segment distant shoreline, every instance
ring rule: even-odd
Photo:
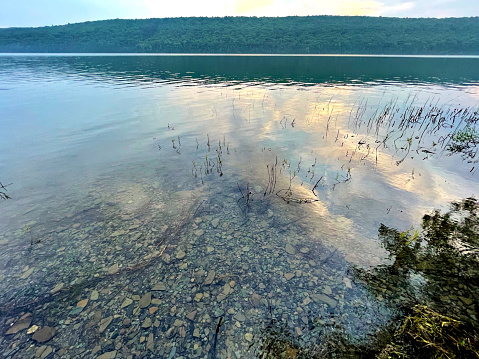
[[[147,57],[164,56],[186,56],[193,57],[197,56],[208,57],[212,57],[216,56],[221,57],[299,57],[361,57],[366,58],[370,57],[377,58],[440,58],[475,59],[479,59],[479,55],[416,55],[412,54],[408,55],[402,54],[395,55],[391,54],[286,54],[266,54],[246,53],[242,54],[230,53],[107,53],[50,53],[10,53],[6,52],[4,53],[0,53],[0,57],[14,56],[45,57],[54,56],[61,57],[84,57],[117,56],[143,56]]]
[[[479,55],[479,17],[461,18],[393,18],[350,16],[293,16],[278,18],[266,17],[166,18],[126,20],[119,19],[88,22],[48,27],[26,28],[0,28],[0,53],[43,53],[47,54],[62,53],[143,54],[162,54],[229,55],[294,56],[379,56],[456,56]]]

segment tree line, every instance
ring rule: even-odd
[[[160,18],[129,20],[118,19],[34,28],[10,28],[0,29],[0,52],[38,52],[42,53],[57,52],[92,52],[179,53],[235,53],[346,54],[458,54],[475,55],[479,54],[479,17],[434,19],[435,18],[396,18],[344,16],[274,17],[224,17],[208,18],[204,17]]]

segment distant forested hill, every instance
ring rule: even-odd
[[[12,28],[0,29],[0,52],[134,52],[157,53],[299,53],[319,54],[323,53],[348,54],[479,54],[479,17],[436,19],[322,16],[295,17],[277,18],[265,17],[177,18],[126,20],[107,20],[38,28]]]

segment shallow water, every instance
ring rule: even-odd
[[[477,129],[479,90],[479,58],[269,57],[250,56],[0,56],[0,123],[2,128],[0,175],[11,199],[0,202],[0,307],[2,335],[25,314],[30,313],[31,325],[55,327],[55,336],[43,345],[25,330],[0,338],[5,358],[33,357],[38,347],[65,357],[95,357],[115,350],[116,357],[255,358],[260,331],[274,318],[286,323],[305,346],[319,340],[326,330],[337,328],[362,341],[387,321],[393,313],[351,274],[352,265],[368,268],[388,262],[388,254],[376,238],[380,223],[403,230],[419,226],[422,214],[436,208],[445,208],[450,201],[478,194],[475,153],[449,153],[452,136],[468,126]],[[216,334],[220,317],[223,323]]]

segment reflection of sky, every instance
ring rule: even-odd
[[[207,123],[210,137],[221,138],[226,132],[226,139],[239,155],[228,159],[228,164],[241,174],[244,181],[265,187],[268,179],[266,165],[272,165],[277,155],[280,164],[284,159],[291,163],[290,171],[296,171],[301,157],[301,169],[293,183],[293,190],[298,197],[312,198],[311,188],[321,175],[323,179],[318,189],[320,202],[304,206],[304,215],[312,232],[324,233],[326,238],[334,238],[335,245],[349,253],[346,247],[356,245],[359,253],[374,253],[370,239],[375,237],[379,224],[383,223],[406,230],[411,225],[418,226],[422,215],[434,208],[445,208],[449,202],[479,193],[477,179],[469,173],[470,166],[457,157],[430,157],[423,161],[423,155],[412,152],[400,166],[395,164],[404,154],[391,149],[378,148],[377,161],[375,150],[362,160],[367,153],[365,144],[358,151],[358,142],[363,139],[375,146],[375,137],[366,135],[365,125],[358,129],[347,126],[351,108],[358,99],[368,99],[368,110],[364,117],[371,116],[375,108],[383,106],[394,98],[398,98],[398,104],[404,102],[407,97],[417,95],[415,104],[422,104],[433,96],[441,99],[441,103],[448,102],[465,106],[475,106],[475,97],[456,89],[446,89],[439,86],[422,89],[409,88],[407,92],[399,87],[381,86],[372,88],[316,86],[300,91],[294,86],[279,86],[272,88],[244,88],[240,90],[211,88],[207,91],[199,92],[190,88],[178,88],[168,101],[180,105],[186,97],[193,107],[204,108],[203,123]],[[283,169],[280,188],[287,188],[289,175],[287,169]],[[353,180],[333,186],[346,175],[349,167]],[[315,171],[315,177],[310,179],[307,174],[308,169]],[[206,104],[214,104],[214,111],[209,110]],[[330,123],[327,138],[326,131],[328,119]]]
[[[33,1],[26,0],[6,1],[2,4],[2,11],[0,15],[0,27],[13,27],[46,26],[86,21],[120,18],[141,18],[195,16],[246,16],[344,15],[411,17],[467,17],[479,15],[479,6],[476,0],[338,0],[334,1],[324,0],[235,0],[231,1],[211,0],[196,1],[186,0],[169,1],[145,0],[40,0]]]
[[[387,88],[367,89],[364,94],[361,90],[355,89],[326,87],[321,89],[320,94],[284,88],[280,91],[270,91],[262,89],[242,91],[241,98],[236,98],[236,105],[241,106],[256,101],[256,106],[253,113],[253,121],[260,126],[255,137],[259,142],[258,146],[271,147],[293,162],[293,168],[301,157],[306,168],[317,158],[318,163],[316,170],[322,169],[329,185],[328,199],[337,205],[342,193],[341,187],[345,191],[342,205],[356,202],[373,200],[379,209],[370,217],[389,219],[395,213],[404,223],[417,221],[426,209],[443,206],[448,202],[475,194],[478,190],[477,182],[469,172],[470,167],[458,157],[430,157],[423,161],[424,154],[411,153],[401,165],[397,166],[395,162],[403,157],[403,152],[397,153],[391,149],[378,148],[377,160],[375,151],[371,151],[370,155],[361,160],[367,153],[365,145],[358,151],[358,140],[365,139],[374,145],[374,137],[366,136],[364,126],[356,131],[347,126],[350,110],[358,94],[369,99],[369,109],[365,116],[369,116],[376,103],[384,105],[392,98],[399,96],[399,103],[409,94],[397,89]],[[437,87],[424,91],[419,91],[416,103],[422,104],[434,94],[440,94],[443,102],[452,100],[463,105],[475,105],[475,97],[453,90],[445,90]],[[337,185],[333,193],[330,185],[335,182],[336,173],[344,175],[349,167],[354,180],[345,185]],[[330,122],[328,137],[324,136],[329,118]],[[258,106],[258,100],[265,98],[264,106]],[[295,118],[295,128],[290,125]],[[391,207],[390,211],[386,217],[386,210]],[[244,112],[240,118],[245,119]]]
[[[17,198],[27,198],[32,187],[53,197],[60,183],[67,190],[111,170],[154,161],[155,167],[162,155],[171,158],[174,167],[168,170],[190,178],[192,162],[203,163],[204,152],[196,151],[196,138],[203,148],[209,135],[213,149],[207,156],[215,156],[215,146],[224,139],[232,153],[224,158],[224,179],[230,176],[251,184],[265,187],[268,181],[266,165],[272,164],[277,156],[280,164],[285,159],[295,172],[301,159],[300,169],[291,186],[297,196],[312,197],[311,188],[322,175],[323,179],[317,190],[320,202],[302,206],[305,229],[349,253],[354,249],[357,253],[374,253],[374,242],[379,224],[383,223],[404,229],[417,224],[426,210],[445,206],[447,202],[479,193],[477,179],[469,173],[470,166],[457,157],[430,157],[427,161],[414,153],[414,160],[408,157],[399,167],[394,163],[403,156],[401,152],[379,148],[377,160],[374,153],[360,161],[367,152],[364,145],[358,152],[358,142],[362,139],[374,144],[375,137],[366,135],[365,127],[357,128],[347,125],[351,107],[367,100],[368,106],[364,119],[396,97],[401,104],[407,96],[417,96],[416,104],[420,104],[435,96],[440,102],[472,107],[477,104],[477,86],[457,88],[434,85],[367,84],[351,86],[334,86],[322,84],[306,87],[299,85],[273,84],[268,86],[241,84],[224,88],[222,84],[207,86],[182,86],[173,83],[138,87],[135,79],[125,78],[121,88],[119,78],[112,82],[74,76],[73,70],[67,78],[59,72],[50,73],[48,78],[36,78],[31,82],[22,81],[10,84],[0,99],[0,111],[7,140],[0,143],[0,148],[5,155],[0,165],[6,180],[15,183],[11,195]],[[180,135],[182,143],[181,155],[174,152],[171,141]],[[286,168],[280,177],[278,188],[288,187],[289,177]],[[347,173],[351,169],[352,181],[337,184]],[[299,210],[279,201],[283,211]],[[103,73],[99,79],[109,78]],[[176,130],[168,130],[168,123]],[[347,258],[357,262],[361,258]]]

